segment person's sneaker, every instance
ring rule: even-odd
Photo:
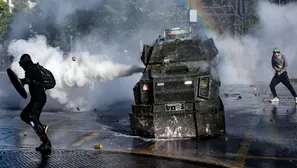
[[[45,131],[46,135],[49,127],[47,125],[43,125],[43,127]]]
[[[297,103],[297,96],[295,99],[296,105]]]
[[[275,98],[270,101],[272,102],[279,102],[279,100],[276,96]],[[297,100],[297,99],[296,98],[296,100]]]
[[[37,152],[38,151],[41,152],[45,154],[50,154],[51,153],[51,149],[52,147],[50,141],[46,141],[48,142],[43,142],[40,146],[35,148]]]

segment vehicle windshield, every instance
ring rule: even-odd
[[[208,61],[202,60],[204,61],[185,61],[173,63],[172,63],[152,64],[147,66],[145,71],[147,72],[156,73],[190,73],[194,72],[203,73],[210,73],[210,69],[211,67]]]
[[[208,59],[208,55],[203,47],[204,47],[203,42],[199,40],[189,39],[185,40],[166,41],[162,41],[155,44],[153,49],[149,63],[151,64],[164,63],[182,62],[189,61],[199,61]]]

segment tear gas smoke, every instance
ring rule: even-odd
[[[94,21],[93,25],[100,25],[87,31],[89,34],[79,35],[73,41],[72,55],[68,58],[63,58],[62,53],[58,49],[46,46],[46,39],[42,36],[37,36],[27,40],[16,40],[11,43],[8,50],[15,58],[12,67],[20,77],[24,77],[24,73],[17,63],[22,54],[27,53],[31,55],[34,62],[38,62],[50,70],[55,75],[57,82],[57,88],[47,91],[48,99],[45,109],[59,109],[64,108],[72,110],[79,106],[81,110],[88,110],[92,108],[101,108],[117,101],[129,100],[133,100],[133,87],[140,78],[143,66],[140,60],[139,41],[141,39],[146,43],[152,43],[162,30],[156,27],[164,25],[164,21],[161,23],[148,20],[132,12],[129,6],[121,5],[123,1],[116,2],[108,2],[118,10],[110,12],[109,20],[118,20],[133,17],[137,25],[133,27],[126,25],[127,31],[144,32],[140,38],[138,33],[129,37],[116,34],[108,34],[108,40],[106,40],[106,34],[102,31],[102,21],[98,18]],[[37,29],[43,29],[52,28],[59,23],[76,22],[80,19],[68,17],[71,15],[76,16],[76,11],[98,8],[110,9],[106,2],[98,0],[84,1],[82,5],[71,0],[57,1],[58,5],[50,1],[41,1],[39,6],[36,10],[40,13],[37,15],[25,15],[21,13],[14,18],[9,35],[10,39],[27,39],[28,24],[34,21],[38,21]],[[15,107],[19,104],[23,107],[27,102],[22,100],[15,92],[10,85],[10,89],[1,103]],[[160,0],[156,1],[142,2],[148,5],[141,8],[156,7],[154,12],[160,12],[167,11],[176,5],[172,2],[159,4]],[[59,32],[59,40],[63,42],[70,43],[68,35],[66,38],[64,30],[58,26]],[[117,29],[119,27],[109,27],[103,25],[103,29]],[[77,58],[74,63],[71,58],[73,56]],[[15,97],[12,99],[12,92]],[[165,27],[171,27],[169,24]],[[90,18],[83,18],[87,20]]]
[[[69,97],[70,88],[81,87],[94,87],[94,80],[104,81],[107,80],[111,80],[118,77],[126,77],[143,71],[143,67],[132,65],[127,65],[115,63],[111,60],[109,60],[100,55],[90,55],[86,52],[82,53],[74,53],[70,55],[75,57],[77,61],[73,61],[71,57],[63,58],[63,53],[57,49],[47,46],[45,36],[37,36],[26,41],[24,40],[17,40],[12,42],[9,46],[8,51],[11,55],[15,56],[15,60],[12,64],[12,68],[15,72],[20,78],[24,77],[24,73],[23,69],[19,66],[18,62],[20,58],[23,53],[30,53],[33,62],[38,62],[46,68],[52,72],[56,79],[56,87],[53,89],[48,91],[48,95],[53,98],[58,100],[61,104],[66,104],[68,108],[73,108],[82,105],[82,96],[77,95],[76,97]]]
[[[242,37],[234,37],[226,35],[216,37],[215,40],[217,47],[220,53],[219,56],[219,70],[222,83],[229,84],[246,84],[256,82],[269,82],[274,74],[274,71],[271,66],[271,61],[272,51],[274,47],[279,47],[282,53],[286,55],[289,63],[288,71],[290,78],[297,77],[295,63],[297,60],[297,49],[296,45],[297,41],[297,24],[296,20],[297,12],[297,4],[289,4],[284,6],[280,6],[266,2],[260,1],[257,11],[260,21],[254,30],[249,34]]]
[[[203,61],[198,63],[198,67],[200,68],[200,71],[204,72],[209,70],[210,66],[205,60],[205,62]]]
[[[141,65],[138,54],[130,54],[130,49],[139,52],[139,38],[131,37],[128,39],[122,39],[111,35],[112,44],[105,44],[96,33],[100,31],[100,28],[95,28],[89,35],[76,41],[74,45],[76,51],[73,55],[77,57],[76,63],[70,59],[63,59],[62,55],[58,50],[46,46],[44,37],[39,36],[28,41],[19,40],[12,43],[9,47],[9,52],[16,56],[16,62],[22,53],[28,53],[32,55],[33,60],[52,70],[57,79],[57,88],[49,92],[50,97],[60,101],[62,104],[66,103],[67,107],[74,107],[86,104],[86,108],[95,107],[108,103],[123,99],[128,97],[132,99],[132,87],[140,77],[140,74],[133,77],[119,79],[109,80],[115,78],[132,74],[134,72],[139,72],[137,66],[134,67],[130,64]],[[297,49],[295,45],[297,41],[297,22],[294,21],[297,14],[297,5],[293,4],[282,6],[273,5],[268,2],[260,2],[257,10],[260,21],[259,25],[254,29],[252,33],[242,37],[235,37],[227,35],[214,37],[216,45],[220,53],[218,57],[220,81],[224,84],[249,83],[261,81],[265,82],[269,81],[274,73],[270,64],[272,49],[277,46],[286,55],[289,62],[289,73],[290,77],[297,77],[294,73],[295,68],[293,63],[296,59]],[[162,23],[147,23],[147,20],[141,17],[137,19],[138,25],[147,25],[146,29],[140,26],[132,28],[137,32],[147,32],[142,35],[143,45],[152,42],[159,34],[162,30],[156,30],[156,25],[163,25],[167,27],[173,27]],[[50,12],[48,5],[43,5],[42,10],[47,11],[52,15],[56,15],[56,22],[61,22],[66,15],[75,12],[72,10],[61,12],[63,10],[68,9],[62,7],[60,12]],[[15,19],[12,27],[14,28],[11,34],[17,35],[22,33],[23,29],[28,26],[26,21],[20,23],[20,19]],[[17,72],[18,75],[23,75],[22,71],[15,62],[12,66]],[[130,47],[127,52],[118,53],[114,48],[119,48],[123,51]],[[160,11],[166,11],[173,8],[171,3],[166,10],[164,6]],[[58,103],[54,101],[47,106],[57,107]],[[105,81],[92,83],[92,79],[106,80]],[[45,17],[44,24],[47,25],[49,21]],[[92,51],[92,54],[86,52],[79,51]],[[149,1],[158,4],[158,1]],[[130,65],[122,65],[123,62]],[[113,61],[119,63],[114,65]],[[93,90],[85,87],[95,88]],[[100,45],[100,52],[97,51]],[[89,45],[95,43],[99,45]],[[74,9],[80,9],[79,6]],[[174,24],[175,27],[179,25]]]

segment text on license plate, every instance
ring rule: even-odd
[[[184,109],[183,105],[179,103],[174,103],[176,104],[165,104],[165,110],[168,111],[179,111]]]

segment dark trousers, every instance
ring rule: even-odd
[[[278,76],[279,75],[275,74],[271,81],[270,86],[271,91],[274,97],[277,97],[276,91],[275,89],[276,85],[277,85],[281,82],[282,83],[286,86],[293,96],[293,97],[297,97],[296,93],[294,89],[289,80],[287,72],[286,71],[284,72]]]
[[[42,102],[30,101],[28,105],[24,108],[20,115],[21,119],[25,122],[31,126],[39,137],[42,142],[48,142],[49,140],[45,132],[44,128],[39,119],[40,117],[40,115],[45,104],[45,103]]]

